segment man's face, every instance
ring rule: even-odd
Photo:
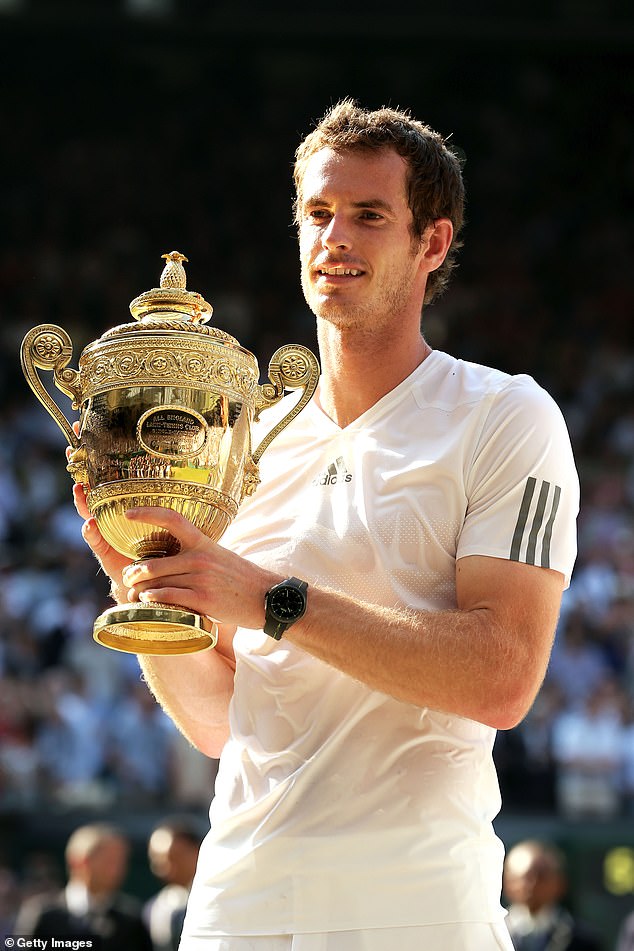
[[[412,239],[412,215],[406,200],[406,162],[392,148],[376,152],[337,152],[325,147],[311,157],[305,167],[298,208],[302,287],[308,304],[315,315],[344,329],[365,329],[369,331],[392,326],[408,315],[419,322],[427,272],[421,264],[426,244]]]
[[[102,840],[84,860],[84,880],[90,892],[95,895],[108,894],[114,892],[120,887],[127,872],[129,850],[127,844],[121,839],[115,837]]]
[[[149,840],[148,855],[151,870],[158,877],[166,882],[187,885],[192,881],[195,870],[198,849],[190,840],[176,834],[172,830],[162,827],[154,830]]]
[[[533,914],[541,909],[558,901],[562,896],[565,887],[562,875],[548,857],[527,847],[519,846],[513,849],[508,855],[504,871],[504,893],[510,902],[526,905]]]

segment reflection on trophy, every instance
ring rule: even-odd
[[[226,332],[206,325],[213,308],[200,294],[187,290],[182,253],[169,252],[159,286],[135,298],[129,306],[135,322],[119,325],[86,347],[79,359],[79,371],[67,367],[72,357],[72,340],[63,329],[51,324],[39,325],[26,334],[21,347],[22,368],[29,385],[62,430],[72,448],[68,469],[75,481],[85,486],[88,507],[107,542],[133,560],[176,554],[180,543],[164,528],[125,519],[125,511],[136,506],[163,506],[178,511],[211,539],[217,542],[236,514],[241,501],[257,489],[259,458],[274,439],[308,403],[318,383],[319,365],[311,351],[299,345],[285,345],[275,352],[269,366],[269,382],[260,386],[257,359]],[[95,621],[94,638],[104,646],[123,651],[152,654],[184,654],[215,646],[218,631],[213,621],[188,609],[166,604],[133,604],[110,607]],[[253,451],[250,426],[262,410],[279,402],[287,389],[303,389],[299,400]],[[43,385],[36,369],[52,370],[55,385],[72,400],[73,409],[80,411],[79,436]]]

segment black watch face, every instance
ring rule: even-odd
[[[288,622],[296,620],[303,612],[305,605],[305,600],[303,594],[298,590],[290,586],[285,586],[273,592],[272,592],[269,598],[269,607],[271,611],[277,619],[283,622]]]

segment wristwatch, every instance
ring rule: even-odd
[[[279,640],[287,629],[305,614],[307,603],[307,582],[293,577],[273,586],[265,595],[265,616],[264,633],[275,639]]]

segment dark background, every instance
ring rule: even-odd
[[[12,340],[35,319],[58,319],[77,328],[78,349],[107,326],[127,320],[126,302],[157,281],[162,253],[177,247],[189,256],[189,283],[215,303],[219,325],[224,320],[218,301],[235,291],[250,299],[245,343],[267,359],[273,338],[313,334],[299,291],[294,231],[291,225],[291,163],[298,140],[333,101],[349,95],[372,107],[386,103],[407,108],[446,135],[464,157],[469,200],[466,245],[455,290],[428,313],[428,334],[461,355],[546,377],[560,391],[575,384],[600,338],[630,336],[632,239],[625,211],[632,199],[633,19],[627,4],[610,3],[502,4],[449,3],[431,15],[419,4],[366,5],[358,12],[301,8],[285,3],[172,3],[172,16],[130,16],[119,3],[32,2],[24,12],[0,19],[0,75],[2,79],[2,321],[7,344],[5,382],[14,368]],[[552,365],[563,349],[574,366]]]
[[[634,450],[611,436],[634,412],[632,208],[634,204],[634,16],[630,3],[593,0],[522,3],[374,4],[354,7],[190,0],[137,3],[6,0],[0,3],[0,387],[4,466],[25,483],[45,456],[59,471],[59,500],[67,501],[69,486],[63,467],[63,438],[57,432],[40,445],[45,412],[35,408],[28,427],[22,412],[35,401],[19,369],[18,350],[23,333],[39,322],[58,322],[72,334],[76,354],[109,327],[129,320],[128,301],[158,283],[163,253],[176,248],[188,256],[188,285],[215,305],[214,321],[255,352],[263,368],[279,343],[314,343],[313,322],[299,291],[296,239],[291,220],[291,168],[295,146],[333,101],[348,95],[373,108],[386,104],[407,108],[448,137],[465,161],[468,204],[460,266],[447,293],[424,314],[424,330],[432,346],[512,372],[530,372],[555,395],[566,415],[581,473],[583,502],[591,513],[602,506],[596,496],[614,473],[629,482]],[[562,842],[574,860],[574,901],[611,936],[634,896],[634,841],[626,818],[610,824],[565,824],[546,795],[532,810],[520,762],[508,741],[499,755],[506,803],[499,826],[507,842],[537,830]],[[8,515],[0,562],[6,580],[37,562],[54,573],[60,552],[44,554],[51,508],[35,512],[26,504]],[[47,815],[10,806],[3,821],[7,855],[14,860],[37,840],[55,846],[79,816],[53,808]],[[129,809],[118,812],[140,844],[155,813]],[[29,639],[28,619],[18,633],[4,620],[1,639],[9,656],[15,639]],[[616,512],[621,524],[633,529],[632,496],[625,493]],[[581,521],[579,570],[594,557]],[[611,849],[623,846],[621,876],[609,878]],[[629,652],[633,638],[632,595],[627,594],[630,621],[622,651]],[[106,597],[93,572],[83,572],[82,583]],[[625,664],[626,694],[633,694]]]

